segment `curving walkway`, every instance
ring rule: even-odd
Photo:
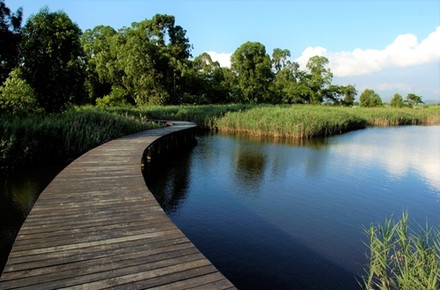
[[[0,278],[0,289],[15,289],[19,288],[34,289],[99,289],[103,288],[130,289],[148,288],[153,289],[233,289],[234,287],[196,248],[180,230],[170,221],[146,186],[141,170],[140,162],[146,147],[161,136],[194,127],[188,123],[179,123],[174,126],[142,132],[111,141],[92,150],[80,157],[63,170],[42,193],[24,223],[14,244],[5,268]]]

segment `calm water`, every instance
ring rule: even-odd
[[[364,273],[366,246],[362,243],[367,240],[362,230],[372,222],[381,222],[391,215],[400,216],[403,210],[408,210],[411,219],[423,224],[427,218],[431,225],[440,225],[440,126],[424,127],[373,128],[354,132],[306,145],[279,144],[242,138],[216,135],[200,137],[198,146],[189,153],[153,170],[152,177],[147,182],[153,193],[164,193],[157,197],[171,218],[206,256],[240,289],[358,289],[357,279]]]
[[[55,176],[63,167],[47,167],[30,170],[24,170],[10,174],[1,172],[0,185],[0,273],[2,272],[11,248],[17,234],[28,213],[29,213],[39,195]]]

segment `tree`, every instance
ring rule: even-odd
[[[259,103],[268,101],[270,98],[269,88],[274,76],[271,68],[272,64],[269,56],[266,52],[264,45],[258,42],[246,42],[239,47],[234,53],[231,58],[231,68],[236,76],[236,87],[242,101],[250,103]]]
[[[290,62],[288,59],[291,55],[290,51],[287,49],[274,48],[272,55],[272,65],[275,72],[276,73],[280,72],[280,71],[287,66]]]
[[[31,112],[38,110],[37,104],[33,89],[21,78],[20,73],[20,69],[16,68],[17,69],[12,70],[2,87],[0,87],[0,112],[6,112],[10,113],[19,114]]]
[[[409,93],[406,99],[410,107],[416,106],[421,103],[423,103],[422,98],[421,96],[416,95],[413,93]]]
[[[380,97],[374,90],[370,89],[365,89],[360,96],[360,106],[363,107],[375,107],[382,106],[382,101]]]
[[[21,48],[23,60],[22,70],[24,79],[29,83],[34,90],[39,104],[46,112],[60,112],[71,104],[77,104],[84,101],[85,93],[84,87],[85,73],[85,60],[80,41],[81,31],[77,25],[73,23],[66,13],[62,12],[49,12],[48,8],[45,8],[35,15],[30,17],[23,29]]]
[[[225,84],[225,79],[224,72],[218,61],[213,61],[211,57],[208,53],[205,52],[196,57],[192,63],[192,70],[194,73],[191,85],[188,84],[188,75],[186,78],[186,84],[185,91],[190,95],[194,95],[198,96],[198,100],[193,100],[197,103],[224,103],[228,102],[228,90]]]
[[[399,108],[404,106],[404,102],[402,96],[400,94],[396,93],[393,97],[390,102],[390,106]]]
[[[272,100],[275,103],[286,103],[291,104],[300,103],[304,103],[304,97],[309,98],[308,96],[312,93],[310,89],[302,82],[303,78],[300,76],[304,73],[299,70],[299,64],[295,62],[288,61],[282,65],[280,70],[276,72],[275,78],[273,82],[272,91],[273,95]]]
[[[180,26],[175,26],[175,20],[173,16],[157,14],[151,20],[147,19],[138,23],[133,23],[130,28],[121,29],[118,33],[116,42],[117,60],[117,65],[122,73],[121,79],[121,87],[125,88],[136,104],[176,104],[181,102],[183,97],[183,91],[184,75],[189,68],[190,46],[189,41],[185,36],[186,31]]]
[[[11,11],[5,4],[4,0],[0,0],[0,85],[5,81],[12,69],[18,66],[19,62],[19,58],[18,47],[21,37],[22,8],[19,8],[15,13],[11,13]]]
[[[353,106],[355,98],[356,94],[357,96],[357,91],[354,85],[348,85],[346,86],[342,86],[341,91],[344,97],[342,101],[342,104],[346,106]]]
[[[89,29],[82,34],[81,40],[81,44],[85,53],[87,61],[87,71],[86,88],[89,94],[89,98],[93,103],[97,98],[101,98],[109,94],[112,90],[112,85],[121,85],[120,79],[122,74],[116,63],[117,59],[116,42],[116,36],[117,32],[110,26],[104,26],[100,25],[91,30]]]
[[[327,58],[323,56],[312,56],[309,60],[306,66],[309,72],[309,85],[313,93],[312,97],[310,101],[312,103],[317,104],[322,102],[324,98],[324,93],[326,89],[330,86],[333,76],[329,68],[326,67],[329,62]]]

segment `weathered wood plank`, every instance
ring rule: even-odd
[[[5,268],[0,278],[0,289],[57,289],[61,288],[78,289],[95,289],[106,288],[133,289],[154,287],[172,289],[197,288],[210,289],[226,289],[234,287],[196,248],[168,218],[146,186],[140,168],[140,160],[147,146],[162,136],[193,128],[192,123],[133,134],[104,144],[88,152],[76,160],[61,172],[42,193],[28,216],[17,237]]]

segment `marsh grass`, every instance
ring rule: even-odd
[[[60,164],[74,158],[103,143],[128,134],[158,126],[158,124],[138,117],[111,113],[89,108],[81,108],[58,114],[48,115],[36,114],[24,116],[4,115],[0,116],[0,168],[4,169],[18,167],[31,167],[37,165]]]
[[[216,127],[217,121],[229,112],[236,112],[245,111],[254,107],[250,105],[236,104],[229,104],[225,105],[192,105],[170,106],[152,106],[137,108],[126,107],[110,108],[105,109],[106,111],[114,113],[123,114],[134,116],[142,115],[149,119],[160,120],[167,120],[190,121],[196,123],[200,128],[214,130]]]
[[[405,108],[401,109],[389,108],[353,108],[303,105],[291,106],[271,106],[267,105],[252,108],[245,111],[228,113],[221,118],[217,119],[215,124],[220,131],[229,132],[241,132],[253,135],[261,135],[278,137],[297,138],[310,138],[320,136],[328,136],[342,133],[371,126],[423,125],[428,124],[440,124],[440,107],[434,108],[419,108],[415,109]]]
[[[366,234],[369,238],[369,265],[362,283],[364,289],[421,289],[432,290],[440,288],[440,232],[435,228],[430,228],[426,223],[425,227],[418,225],[416,231],[409,228],[408,221],[408,213],[404,212],[400,220],[395,223],[391,218],[387,219],[383,225],[372,225],[366,230]]]
[[[174,106],[158,106],[139,108],[108,108],[108,112],[145,116],[150,119],[177,120],[193,121],[201,128],[230,133],[242,133],[253,136],[265,136],[281,138],[308,139],[319,136],[327,136],[372,126],[424,125],[440,124],[440,106],[413,108],[393,108],[389,107],[375,108],[318,106],[308,105],[254,105],[230,104],[228,105],[196,105]]]
[[[258,137],[265,137],[295,140],[310,139],[314,137],[334,135],[371,126],[379,126],[440,124],[440,106],[434,106],[415,108],[354,108],[304,105],[257,105],[230,104],[224,105],[149,106],[140,108],[126,107],[118,107],[99,109],[92,107],[81,107],[59,114],[50,115],[34,114],[24,116],[10,115],[0,115],[0,168],[5,168],[51,164],[74,158],[104,142],[124,135],[159,126],[151,120],[173,120],[194,121],[201,129]]]

